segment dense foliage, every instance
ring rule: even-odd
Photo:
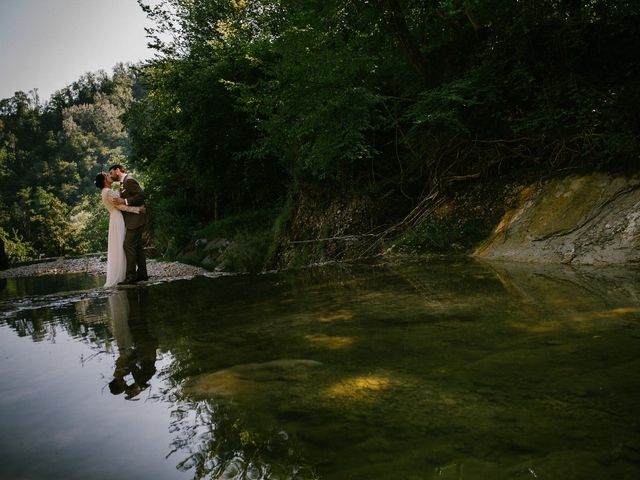
[[[349,191],[402,204],[406,212],[450,180],[471,175],[482,178],[520,169],[638,169],[640,87],[639,34],[640,3],[622,0],[527,0],[507,2],[490,0],[164,0],[152,7],[139,2],[155,24],[148,34],[159,54],[140,69],[137,79],[145,94],[131,96],[130,76],[115,74],[113,79],[85,77],[65,93],[60,91],[44,108],[26,94],[3,101],[0,113],[0,176],[11,172],[11,188],[2,177],[2,236],[25,240],[38,251],[54,252],[75,247],[45,240],[47,227],[41,222],[28,231],[21,214],[62,222],[37,210],[62,208],[48,197],[52,194],[66,205],[77,205],[85,192],[80,179],[115,155],[129,155],[129,163],[145,173],[153,211],[156,241],[165,246],[172,237],[183,243],[192,228],[239,212],[277,207],[306,185],[313,184],[332,191]],[[118,113],[124,110],[129,139],[119,125]]]
[[[149,94],[134,105],[127,117],[136,164],[151,172],[163,203],[163,221],[168,231],[184,231],[182,222],[205,221],[255,205],[277,202],[306,181],[341,190],[350,189],[416,201],[447,178],[469,174],[491,175],[501,168],[638,168],[640,86],[636,83],[640,64],[635,53],[639,46],[640,3],[610,0],[529,0],[520,2],[443,0],[439,1],[265,0],[165,0],[159,7],[145,9],[156,22],[155,40],[160,56],[144,70],[144,82]]]
[[[49,101],[42,104],[35,90],[29,93],[17,92],[12,98],[0,100],[0,234],[10,257],[16,260],[32,258],[36,256],[53,256],[105,249],[107,220],[100,208],[93,180],[97,172],[104,170],[108,164],[125,158],[130,154],[129,139],[120,117],[132,101],[135,83],[133,71],[129,67],[118,65],[111,76],[103,72],[85,75],[68,87],[56,92]]]

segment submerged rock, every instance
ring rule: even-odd
[[[187,381],[184,388],[186,393],[197,396],[216,396],[231,397],[244,396],[269,391],[280,391],[281,384],[305,380],[308,376],[310,369],[323,365],[319,361],[305,359],[281,359],[273,361],[260,363],[253,363],[236,365],[229,368],[196,376]]]
[[[606,174],[596,173],[586,176],[574,176],[551,181],[541,186],[532,185],[521,191],[515,208],[506,213],[488,240],[481,245],[473,254],[479,257],[504,259],[528,262],[550,262],[587,265],[640,263],[640,182],[640,178],[613,177]]]

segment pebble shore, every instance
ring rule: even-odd
[[[45,275],[73,273],[85,273],[98,275],[106,273],[106,257],[92,256],[94,257],[65,258],[19,266],[0,271],[0,278],[31,277]],[[147,259],[147,268],[149,276],[154,280],[167,279],[201,275],[211,275],[209,271],[200,267],[174,262],[167,262]]]

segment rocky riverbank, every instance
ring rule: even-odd
[[[273,268],[281,269],[330,261],[349,260],[367,255],[399,253],[405,255],[464,253],[481,258],[531,263],[553,263],[577,265],[638,265],[640,261],[640,176],[615,176],[599,172],[531,182],[511,182],[507,185],[477,184],[460,192],[453,192],[430,205],[419,221],[381,241],[371,234],[375,208],[356,201],[330,201],[311,195],[312,200],[302,196],[289,207],[291,213],[276,245],[269,244],[273,234],[269,225],[256,227],[255,219],[222,228],[208,228],[194,233],[192,241],[182,248],[174,247],[173,255],[179,260],[200,265],[152,260],[148,262],[149,275],[158,280],[198,275],[212,275],[211,271],[242,272]],[[0,279],[6,278],[68,273],[103,274],[106,270],[105,254],[94,254],[78,258],[56,259],[0,270]]]
[[[91,257],[69,258],[63,258],[26,265],[16,266],[15,267],[0,271],[0,278],[9,278],[74,273],[85,273],[98,275],[103,274],[106,270],[106,257],[92,256]],[[147,268],[151,279],[156,280],[176,278],[191,276],[210,274],[209,270],[199,267],[176,262],[165,262],[151,259],[147,261]]]
[[[385,207],[365,200],[318,193],[309,188],[291,199],[272,227],[256,223],[255,216],[245,215],[232,226],[232,218],[195,232],[187,245],[173,246],[164,251],[180,260],[211,269],[238,272],[283,269],[332,261],[348,261],[368,256],[468,254],[480,258],[520,262],[583,265],[640,265],[640,175],[609,174],[601,172],[545,177],[542,172],[534,171],[522,176],[507,176],[456,185],[422,202],[403,219],[390,213],[382,214]]]
[[[640,176],[629,177],[613,176],[601,173],[554,179],[545,183],[538,182],[521,189],[514,207],[506,213],[489,238],[476,250],[475,255],[483,258],[530,262],[559,263],[577,265],[637,265],[640,261]]]

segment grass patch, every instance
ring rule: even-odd
[[[283,238],[287,235],[293,216],[293,199],[291,195],[289,195],[288,199],[280,210],[271,227],[270,232],[270,238],[264,263],[264,267],[275,264],[281,240]]]
[[[187,263],[201,264],[207,254],[205,247],[208,241],[222,239],[226,240],[230,243],[223,251],[213,254],[213,264],[217,264],[227,271],[238,272],[259,272],[264,268],[271,243],[273,225],[279,213],[279,209],[262,209],[264,210],[248,211],[213,222],[194,232],[192,248],[181,260]],[[212,264],[208,264],[206,268],[212,268]]]
[[[215,238],[223,238],[232,239],[236,235],[243,232],[260,231],[270,229],[279,213],[279,209],[266,209],[262,210],[250,211],[227,217],[209,224],[196,232],[196,237],[212,239]]]

